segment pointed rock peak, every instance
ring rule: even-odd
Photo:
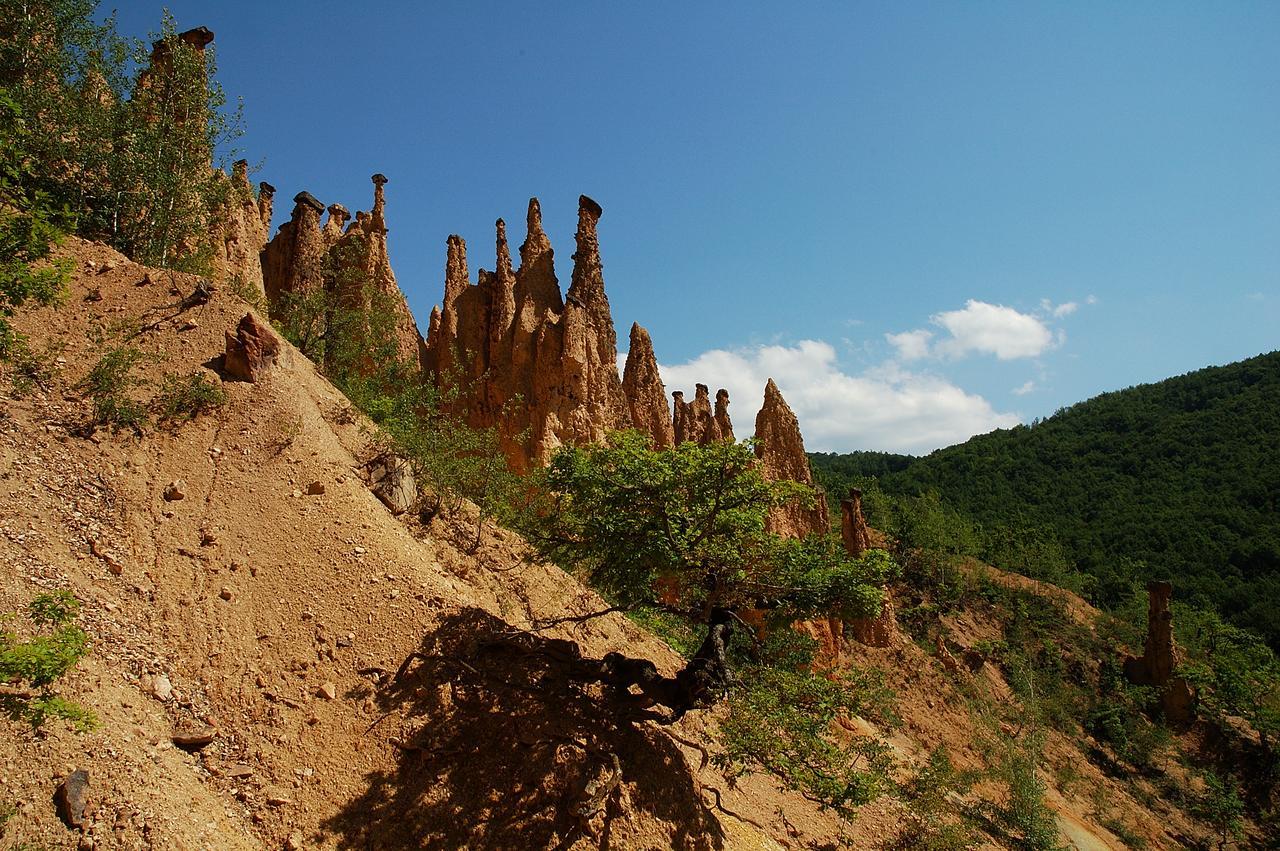
[[[648,332],[637,323],[633,323],[630,333],[630,345],[624,369],[623,384],[623,394],[628,406],[633,427],[648,434],[656,447],[663,448],[672,446],[674,441],[673,422],[665,396],[664,388]]]
[[[459,235],[449,235],[447,242],[447,249],[445,295],[445,306],[446,310],[450,308],[454,300],[463,292],[469,284],[469,274],[467,262],[465,241]]]
[[[653,351],[650,336],[646,329],[637,322],[633,322],[629,336],[631,351],[641,347],[649,352]]]
[[[714,417],[720,433],[720,439],[731,441],[735,440],[731,419],[728,412],[729,402],[729,392],[722,388],[717,391],[714,413]]]
[[[709,389],[707,385],[699,383],[695,385],[695,400],[699,400],[706,401],[709,405]]]
[[[522,268],[531,266],[543,255],[551,252],[551,244],[543,228],[540,204],[536,197],[530,199],[527,214],[527,237],[520,248],[521,262]]]
[[[237,186],[250,187],[248,180],[247,169],[247,160],[241,159],[234,162],[232,166],[232,180]]]
[[[325,210],[324,205],[310,193],[306,191],[302,191],[295,195],[293,199],[295,203],[294,215],[295,219],[300,210],[305,207],[312,209],[318,215]]]
[[[530,237],[535,234],[544,235],[541,210],[539,201],[535,196],[528,201],[527,220],[527,232]]]
[[[508,278],[513,276],[512,265],[505,224],[504,220],[500,218],[496,222],[496,233],[497,273],[500,278]]]
[[[276,189],[273,185],[265,181],[259,182],[259,198],[265,196],[269,198],[273,197]]]
[[[776,404],[779,402],[784,405],[786,404],[779,389],[773,379],[768,378],[764,393],[764,398],[766,405],[771,403]]]

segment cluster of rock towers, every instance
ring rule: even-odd
[[[399,356],[417,364],[426,378],[448,392],[458,412],[474,427],[496,429],[511,467],[521,472],[546,462],[560,445],[602,442],[609,431],[632,427],[648,434],[657,447],[735,439],[727,391],[721,389],[712,400],[708,386],[698,383],[692,401],[675,391],[669,406],[649,333],[638,324],[632,325],[624,374],[617,370],[617,339],[604,282],[597,227],[603,208],[587,196],[580,197],[570,286],[562,293],[537,199],[530,200],[518,268],[514,266],[504,221],[496,221],[496,270],[479,269],[475,284],[470,281],[466,243],[456,234],[447,239],[443,304],[433,309],[424,341],[392,272],[387,252],[384,176],[374,174],[372,211],[351,214],[340,204],[326,206],[306,191],[297,193],[289,220],[268,240],[275,187],[261,182],[255,200],[243,162],[233,168],[231,200],[222,219],[219,261],[224,279],[257,288],[273,318],[280,319],[306,294],[324,291],[348,306],[367,305],[370,298],[383,298],[395,314],[394,344]],[[758,452],[766,477],[813,484],[797,419],[771,379],[755,422]],[[826,502],[778,508],[770,520],[774,531],[797,536],[828,530]]]

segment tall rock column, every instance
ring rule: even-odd
[[[562,361],[564,369],[562,385],[566,404],[561,420],[568,428],[568,437],[574,442],[600,442],[608,431],[624,427],[630,422],[617,369],[616,334],[604,285],[597,230],[602,208],[593,200],[583,194],[579,199],[578,229],[575,236],[576,248],[570,288],[566,294],[563,325]]]
[[[396,358],[421,369],[425,360],[425,343],[399,286],[389,260],[385,211],[385,186],[388,181],[381,173],[370,177],[374,187],[373,207],[370,213],[358,213],[356,222],[344,231],[343,227],[349,218],[347,209],[338,203],[329,206],[329,218],[322,233],[328,253],[329,288],[339,303],[355,308],[386,323],[384,327],[369,327],[366,331],[379,337],[379,343],[388,335],[394,344]]]
[[[862,491],[856,488],[850,488],[847,497],[841,501],[841,511],[842,515],[841,534],[847,552],[854,558],[860,558],[871,546],[869,530],[862,511]]]
[[[321,227],[320,218],[325,209],[324,205],[308,192],[302,191],[294,197],[295,205],[289,222],[285,223],[266,246],[261,256],[266,296],[275,317],[286,294],[314,292],[324,288],[324,265],[327,249]]]
[[[764,477],[773,481],[789,480],[815,487],[797,420],[773,380],[769,379],[766,386],[763,406],[755,419],[756,452],[762,463]],[[797,504],[780,506],[772,510],[768,523],[770,531],[795,538],[829,531],[830,523],[824,494],[818,489],[816,504],[810,507]]]
[[[1165,581],[1153,581],[1147,585],[1149,600],[1147,636],[1142,657],[1128,657],[1124,662],[1125,676],[1133,684],[1154,686],[1161,689],[1161,705],[1167,720],[1176,725],[1188,724],[1195,716],[1196,695],[1188,680],[1173,675],[1180,661],[1173,633],[1173,617],[1171,609],[1172,583]]]
[[[631,416],[631,426],[648,434],[656,448],[668,448],[674,445],[673,425],[651,340],[647,331],[637,323],[633,323],[630,333],[629,348],[623,376],[623,393],[627,401]]]
[[[260,295],[265,295],[261,257],[268,235],[259,212],[259,202],[255,199],[248,178],[246,160],[238,160],[233,165],[226,198],[215,212],[211,232],[219,236],[214,246],[217,277],[222,282],[236,284]]]

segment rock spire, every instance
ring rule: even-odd
[[[635,322],[631,328],[628,354],[624,370],[622,388],[630,411],[632,427],[648,434],[656,448],[668,448],[674,445],[673,420],[666,401],[664,385],[659,374],[656,358],[648,332]]]
[[[520,249],[520,267],[513,271],[505,222],[496,222],[496,267],[494,272],[479,270],[475,285],[469,281],[465,242],[455,235],[447,241],[444,297],[437,321],[433,312],[425,356],[437,385],[457,388],[460,410],[473,427],[497,427],[505,455],[515,470],[525,470],[544,461],[563,443],[601,442],[609,431],[633,425],[634,416],[617,370],[616,336],[604,284],[598,234],[602,208],[589,197],[580,196],[573,274],[568,292],[562,296],[555,273],[553,249],[543,229],[539,202],[531,198],[527,215],[527,235]],[[645,378],[647,391],[656,377],[656,360],[651,357],[652,373]]]
[[[762,463],[765,477],[772,481],[789,480],[813,487],[814,484],[797,419],[787,404],[775,382],[770,378],[766,385],[763,405],[755,420],[755,436],[758,441],[756,452]],[[780,506],[772,511],[769,520],[769,529],[779,534],[796,537],[827,532],[830,526],[825,497],[818,489],[817,504],[810,506],[795,504]]]

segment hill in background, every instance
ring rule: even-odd
[[[1160,382],[1108,393],[1062,410],[1044,421],[986,434],[920,458],[882,453],[812,454],[813,466],[829,489],[839,490],[872,475],[885,494],[916,497],[935,490],[942,504],[980,525],[988,550],[995,539],[1027,534],[1061,544],[1067,558],[1090,579],[1089,595],[1104,605],[1116,604],[1137,581],[1172,577],[1184,601],[1216,608],[1233,623],[1260,632],[1273,647],[1280,645],[1280,614],[1273,604],[1280,592],[1280,351],[1225,366],[1208,368]]]

